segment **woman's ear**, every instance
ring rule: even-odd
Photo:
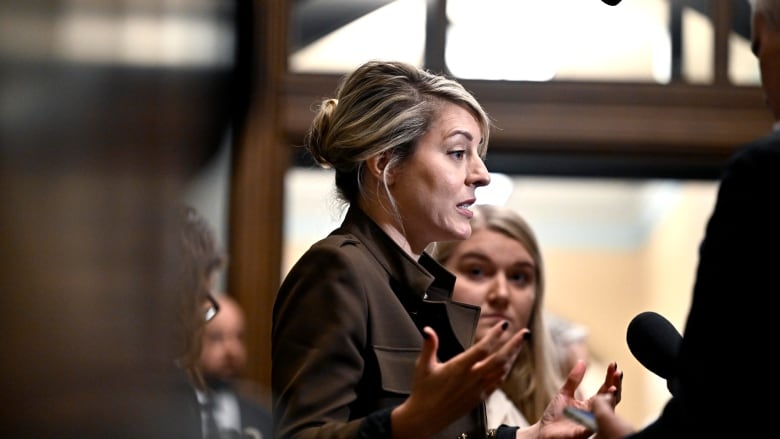
[[[367,160],[368,172],[378,181],[383,181],[383,176],[390,160],[390,152],[384,152],[372,157]],[[393,181],[393,172],[387,172],[387,184],[391,185]]]

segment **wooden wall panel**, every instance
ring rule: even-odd
[[[229,289],[246,310],[247,324],[246,340],[249,360],[247,378],[260,384],[265,392],[264,401],[270,404],[270,352],[271,308],[280,282],[283,221],[284,178],[291,155],[284,138],[280,96],[278,91],[286,65],[287,2],[283,0],[254,0],[254,33],[255,55],[252,81],[254,85],[252,101],[244,130],[234,150],[231,186],[229,239],[231,252],[228,273]]]
[[[464,80],[464,84],[480,101],[495,121],[497,128],[492,133],[488,161],[491,154],[518,155],[542,153],[549,157],[558,158],[604,154],[628,157],[634,156],[650,165],[654,162],[682,161],[694,166],[700,161],[712,164],[711,178],[717,178],[717,169],[739,145],[764,134],[771,128],[772,120],[765,106],[761,88],[723,85],[557,82],[544,83]],[[289,143],[299,143],[313,115],[310,106],[324,95],[331,95],[340,79],[338,75],[298,75],[287,75],[284,91],[284,130]],[[678,177],[686,178],[683,171]],[[518,168],[518,173],[527,172]],[[512,172],[511,168],[501,172]]]

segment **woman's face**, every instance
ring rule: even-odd
[[[445,266],[456,275],[453,300],[481,307],[481,313],[476,335],[477,340],[481,339],[487,331],[499,321],[507,320],[510,326],[503,337],[507,339],[519,330],[528,326],[536,295],[536,264],[529,252],[520,242],[504,234],[488,229],[479,229],[473,233],[471,237],[457,245]]]
[[[474,214],[469,208],[475,201],[475,188],[489,184],[490,179],[487,169],[479,154],[479,147],[482,136],[480,126],[470,112],[458,105],[444,102],[440,107],[438,116],[433,122],[426,133],[419,139],[412,155],[394,171],[391,190],[403,219],[405,234],[412,251],[419,254],[432,241],[462,240],[470,235],[471,229],[469,221]]]

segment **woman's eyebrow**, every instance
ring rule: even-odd
[[[450,138],[455,137],[459,135],[463,135],[465,137],[470,141],[473,141],[474,137],[471,132],[464,130],[456,129],[447,135],[447,138]]]

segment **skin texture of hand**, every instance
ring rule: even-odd
[[[584,376],[586,369],[585,363],[580,360],[575,365],[570,372],[565,382],[558,393],[548,405],[541,419],[535,424],[527,428],[518,430],[516,435],[517,439],[526,438],[587,439],[593,432],[565,417],[562,413],[564,406],[573,406],[590,411],[596,399],[606,394],[610,399],[606,402],[611,405],[613,411],[620,399],[623,372],[617,369],[617,364],[613,362],[609,364],[604,382],[600,388],[598,394],[584,401],[576,399],[576,391]]]
[[[436,357],[438,338],[435,332],[429,327],[424,328],[424,339],[423,348],[417,361],[411,394],[406,401],[394,409],[391,415],[393,438],[427,438],[472,409],[491,393],[504,381],[522,346],[524,334],[529,330],[520,330],[506,342],[501,344],[500,337],[507,327],[499,322],[478,342],[462,353],[442,364]]]
[[[635,432],[635,429],[626,421],[619,416],[614,411],[614,398],[609,395],[597,395],[592,402],[592,412],[594,413],[599,429],[598,433],[596,434],[595,439],[619,439]]]

